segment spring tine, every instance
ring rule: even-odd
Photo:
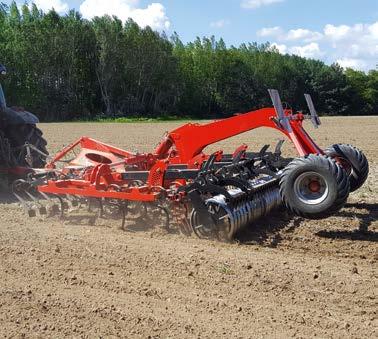
[[[24,199],[18,194],[14,192],[13,193],[15,197],[16,197],[23,207],[27,212],[29,217],[35,217],[36,215],[36,211],[32,208],[35,207],[31,205]]]
[[[120,207],[122,214],[122,223],[121,227],[124,231],[125,229],[126,222],[127,210],[127,205],[123,203],[121,203]]]
[[[31,194],[30,192],[26,191],[25,190],[25,194],[29,196],[35,203],[38,203],[38,199]]]
[[[39,206],[38,210],[39,210],[40,215],[45,215],[47,214],[47,210],[45,206],[43,205],[42,204],[38,198],[37,198],[29,192],[27,191],[25,191],[25,194],[30,197],[36,206]]]
[[[66,193],[65,197],[70,204],[72,208],[74,208],[79,207],[79,203],[75,196],[74,196],[67,194]]]
[[[60,217],[63,218],[64,218],[64,213],[65,209],[69,208],[68,207],[66,203],[61,196],[57,195],[54,196],[59,200],[60,204]]]
[[[99,210],[100,210],[99,214],[99,218],[103,218],[104,214],[104,208],[103,201],[100,197],[98,200],[99,206]]]
[[[50,208],[52,212],[52,215],[59,213],[59,206],[54,202],[52,198],[45,193],[43,192],[38,192],[47,202],[47,207]],[[46,215],[47,213],[47,208],[46,209]]]
[[[28,208],[29,206],[29,205],[25,199],[24,199],[18,194],[14,192],[13,193],[14,195],[19,201],[23,206]]]
[[[148,210],[147,205],[148,204],[144,203],[142,205],[142,218],[147,218],[148,214]]]
[[[88,209],[87,207],[88,212],[92,212],[93,202],[93,201],[90,197],[88,200]]]
[[[259,158],[262,158],[265,154],[268,149],[269,149],[270,145],[267,144],[263,146],[259,152]]]
[[[52,200],[46,193],[38,191],[38,192],[42,197],[48,201],[52,201]]]
[[[43,192],[38,191],[39,194],[48,202],[47,207],[51,209],[50,216],[51,216],[55,215],[59,213],[60,213],[60,209],[58,203],[57,205],[53,198],[57,198],[60,200],[58,197],[58,196],[53,195],[52,197]],[[47,208],[46,209],[46,215],[47,213]]]
[[[29,216],[30,217],[34,217],[36,216],[36,212],[34,209],[35,206],[26,200],[21,194],[22,193],[27,193],[26,189],[29,188],[29,184],[24,180],[20,179],[13,182],[12,187],[12,192],[13,194],[21,204],[23,207],[27,212]]]
[[[282,153],[281,148],[282,150],[282,145],[283,145],[285,141],[284,139],[280,139],[276,145],[274,153],[276,156],[280,156]]]
[[[170,227],[170,216],[168,208],[165,207],[160,205],[158,205],[156,206],[160,209],[165,213],[166,217],[166,221],[165,226],[166,230],[169,230],[170,229],[169,225]]]

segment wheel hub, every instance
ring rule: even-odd
[[[322,203],[327,197],[329,192],[328,184],[325,178],[321,174],[314,172],[304,172],[297,177],[294,183],[294,192],[300,201],[306,204],[314,205]]]
[[[320,191],[321,187],[320,183],[318,181],[312,180],[309,184],[309,189],[311,192],[316,193]]]

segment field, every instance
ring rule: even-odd
[[[101,338],[121,337],[166,338],[285,338],[289,337],[352,338],[377,338],[377,329],[378,191],[378,117],[344,118],[324,118],[322,127],[317,130],[308,127],[309,132],[322,147],[335,143],[351,143],[362,149],[370,161],[370,176],[364,187],[350,196],[348,204],[335,216],[319,221],[311,221],[294,218],[282,213],[261,220],[253,225],[230,244],[202,240],[164,231],[151,225],[130,225],[128,232],[121,230],[118,222],[75,223],[71,220],[47,219],[29,219],[9,197],[2,198],[0,222],[0,336],[4,337]],[[41,124],[52,153],[83,134],[130,150],[151,151],[165,131],[177,127],[177,123],[140,123],[130,124],[69,123],[65,124]],[[274,143],[280,136],[269,130],[258,130],[220,143],[214,147],[232,151],[242,142],[246,142],[253,151],[266,143]],[[291,146],[286,143],[287,154],[292,152]]]

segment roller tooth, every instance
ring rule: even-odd
[[[252,205],[250,200],[247,200],[246,207],[247,207],[248,215],[248,221],[249,223],[251,219],[252,221],[252,209],[251,207]]]
[[[229,214],[230,224],[230,230],[231,228],[229,236],[231,237],[236,233],[237,227],[237,222],[235,213],[231,212],[232,213],[227,213]]]
[[[249,213],[248,203],[247,200],[246,200],[243,205],[244,209],[245,217],[245,225],[244,223],[243,227],[246,225],[248,225],[250,220]]]
[[[236,220],[234,233],[235,233],[240,229],[241,225],[241,216],[242,218],[240,210],[238,207],[238,205],[236,205],[235,208],[234,212],[235,216],[235,220]]]
[[[231,213],[233,214],[235,222],[235,229],[237,229],[239,224],[239,221],[240,217],[238,211],[237,204],[235,203],[231,208]]]
[[[243,227],[248,224],[248,220],[249,220],[248,216],[248,212],[246,204],[246,202],[243,198],[242,206],[243,220]]]

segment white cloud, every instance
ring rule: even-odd
[[[321,33],[302,28],[296,29],[292,29],[286,32],[279,26],[269,27],[263,28],[257,32],[257,35],[261,37],[272,37],[281,41],[293,41],[300,40],[304,42],[312,42],[320,40],[323,36]]]
[[[293,54],[298,55],[302,57],[309,58],[317,58],[321,57],[324,53],[321,51],[318,43],[312,42],[312,43],[302,46],[294,46],[289,48],[290,53]]]
[[[365,70],[375,68],[378,60],[378,21],[371,24],[355,24],[350,26],[346,25],[342,25],[336,26],[329,24],[324,27],[324,44],[329,45],[332,50],[333,57],[344,67],[352,67],[352,68]]]
[[[375,22],[375,23],[369,26],[368,25],[368,30],[372,36],[373,37],[377,39],[378,39],[378,22]]]
[[[281,54],[285,54],[288,53],[288,47],[284,44],[282,44],[272,43],[271,46],[277,49]]]
[[[324,54],[323,50],[322,52],[318,43],[312,42],[312,43],[302,46],[288,46],[285,44],[272,43],[271,46],[278,50],[280,54],[288,54],[297,55],[306,58],[318,58],[324,55]]]
[[[330,24],[327,24],[324,28],[324,32],[326,37],[330,37],[333,40],[340,40],[350,36],[350,35],[352,31],[351,27],[346,25],[335,26]]]
[[[367,70],[375,68],[378,60],[378,21],[370,24],[365,24],[359,23],[352,25],[336,25],[328,24],[324,26],[322,32],[314,31],[304,28],[293,29],[286,31],[279,26],[263,28],[257,32],[257,36],[269,38],[275,42],[271,45],[274,46],[282,53],[294,54],[310,58],[320,58],[329,63],[337,62],[343,67],[351,67],[356,69]]]
[[[282,28],[278,26],[274,26],[276,27],[271,27],[263,28],[257,32],[257,35],[261,37],[280,37],[284,32]]]
[[[210,27],[215,28],[222,28],[230,24],[230,21],[225,19],[221,19],[210,23]]]
[[[340,66],[344,68],[363,69],[367,66],[365,61],[360,59],[346,58],[340,58],[342,59],[337,59],[336,61]]]
[[[298,28],[300,29],[295,29],[289,30],[286,36],[286,40],[290,41],[297,40],[302,40],[305,42],[311,42],[320,40],[323,36],[321,33],[313,31],[306,29]]]
[[[33,2],[35,3],[38,8],[39,9],[45,11],[43,12],[47,12],[52,9],[53,9],[58,13],[65,13],[69,10],[69,6],[68,3],[64,2],[61,0],[34,0]]]
[[[80,11],[84,18],[90,19],[96,16],[101,16],[105,15],[116,16],[123,21],[125,21],[129,18],[131,18],[142,27],[150,26],[153,29],[161,30],[170,28],[170,22],[165,12],[164,6],[160,3],[152,3],[145,8],[138,8],[139,0],[84,0],[80,7]]]
[[[266,6],[277,3],[283,2],[286,0],[243,0],[241,4],[241,7],[247,9],[256,9],[261,7]]]

